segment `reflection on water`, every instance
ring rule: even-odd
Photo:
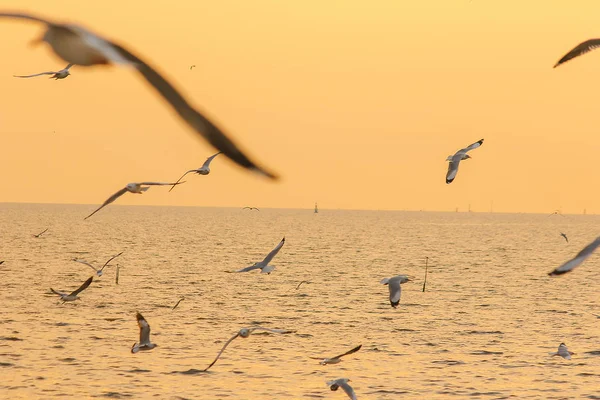
[[[600,320],[590,313],[599,314],[600,255],[594,255],[573,273],[556,278],[546,274],[576,253],[597,236],[600,217],[587,215],[556,218],[539,215],[352,211],[272,210],[250,213],[235,209],[220,209],[112,206],[96,218],[82,221],[91,206],[5,204],[0,206],[0,293],[0,398],[192,398],[273,399],[290,398],[345,399],[343,391],[331,392],[324,382],[340,377],[349,377],[359,399],[516,398],[595,398],[600,395]],[[80,295],[82,300],[62,305],[49,289],[74,290],[94,272],[70,259],[83,256],[95,266],[121,251],[119,285],[115,285],[116,261]],[[297,334],[263,334],[233,341],[208,373],[185,375],[171,372],[206,368],[229,338],[242,327],[252,325],[297,330]],[[226,274],[260,260],[286,235],[286,244],[272,263],[278,267],[271,275],[257,273]],[[133,355],[129,351],[139,335],[134,312],[140,310],[152,327],[152,340],[159,347]],[[403,285],[400,307],[390,308],[387,288],[378,281],[403,272],[415,279]],[[360,344],[364,347],[338,364],[322,366],[310,357],[336,356]],[[571,361],[549,356],[563,341],[575,354]],[[429,257],[427,292],[422,292],[425,257]],[[31,236],[48,227],[49,231],[38,239]],[[559,233],[565,232],[571,241],[567,244]],[[175,310],[171,309],[181,297],[185,298]]]

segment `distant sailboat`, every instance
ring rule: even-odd
[[[315,212],[315,214],[319,212],[318,209],[317,203],[315,203],[314,214]]]

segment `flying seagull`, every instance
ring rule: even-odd
[[[557,215],[563,216],[564,219],[565,216],[558,210],[555,211],[548,215],[548,216]]]
[[[311,282],[307,281],[302,281],[297,285],[296,290],[298,290],[303,283],[309,284]]]
[[[558,348],[558,351],[555,353],[550,353],[550,355],[555,356],[560,356],[568,360],[572,359],[571,358],[571,355],[574,355],[575,353],[569,351],[564,343],[561,343]]]
[[[91,284],[93,280],[93,276],[89,278],[78,288],[78,289],[69,294],[57,291],[51,288],[50,289],[53,293],[59,295],[61,300],[64,302],[79,300],[81,299],[77,296],[77,295],[84,290]]]
[[[184,301],[184,297],[181,297],[172,309],[173,310],[178,307],[178,306],[183,299]]]
[[[247,206],[242,208],[243,209],[255,210],[260,211],[257,207],[251,207]]]
[[[151,330],[149,325],[145,319],[141,314],[142,313],[137,312],[136,316],[139,328],[140,328],[140,333],[139,344],[137,343],[134,344],[131,350],[132,353],[136,353],[141,350],[150,350],[158,346],[150,342],[150,332]]]
[[[595,250],[600,244],[600,236],[593,241],[593,242],[589,244],[583,249],[572,259],[566,262],[559,267],[547,274],[549,275],[559,275],[564,274],[571,271],[585,261]]]
[[[285,241],[285,237],[283,237],[279,244],[266,256],[263,261],[254,264],[245,268],[235,271],[236,272],[246,272],[257,269],[261,269],[261,273],[265,273],[270,274],[276,267],[272,265],[268,265],[270,261],[274,258],[284,245]]]
[[[99,207],[84,219],[88,219],[89,218],[101,209],[107,205],[113,202],[117,199],[124,194],[128,192],[137,194],[141,194],[149,189],[149,187],[141,187],[144,186],[167,186],[186,183],[185,182],[173,183],[147,182],[135,183],[129,183],[123,188],[114,194],[110,197]]]
[[[336,391],[341,387],[350,399],[355,400],[357,400],[357,397],[353,389],[348,383],[351,379],[343,378],[337,378],[339,379],[332,380],[327,382],[328,387],[329,386],[332,391]]]
[[[43,234],[49,230],[49,228],[46,228],[46,229],[38,234],[33,234],[32,236],[36,238],[38,238],[43,235]]]
[[[24,76],[20,75],[13,75],[14,77],[23,78],[29,78],[44,75],[52,75],[50,79],[54,78],[55,80],[67,78],[70,74],[69,69],[74,65],[70,63],[65,68],[58,71],[52,71],[44,72],[36,74]]]
[[[472,158],[466,153],[481,146],[484,140],[482,139],[456,152],[454,155],[448,156],[446,161],[449,161],[448,171],[446,177],[446,183],[449,184],[455,179],[460,161]]]
[[[195,67],[197,66],[195,65],[191,65],[190,67],[190,71],[191,70]]]
[[[568,238],[566,234],[561,232],[560,235],[561,236],[565,239],[567,243],[569,242]]]
[[[399,275],[391,278],[385,278],[380,281],[381,284],[388,285],[390,294],[389,296],[391,305],[394,309],[397,307],[400,301],[401,293],[401,284],[411,280],[405,275]]]
[[[254,327],[250,328],[243,328],[228,340],[224,345],[212,363],[202,371],[205,372],[214,365],[226,348],[232,341],[238,337],[247,338],[249,337],[251,333],[257,330],[261,330],[273,333],[279,333],[281,334],[292,333],[295,331],[280,329],[272,329],[260,327]]]
[[[572,59],[587,53],[599,47],[600,47],[600,39],[591,39],[581,43],[575,47],[561,58],[554,66],[554,68]]]
[[[259,172],[272,179],[277,179],[276,175],[265,170],[249,159],[223,131],[195,109],[188,102],[166,79],[149,65],[123,47],[100,36],[78,25],[56,22],[26,13],[2,12],[0,17],[23,19],[44,24],[46,29],[43,35],[32,43],[46,42],[59,57],[68,63],[79,66],[85,66],[119,64],[133,67],[170,105],[177,114],[195,131],[212,145],[242,167]]]
[[[71,260],[75,262],[81,263],[88,266],[93,269],[96,273],[97,276],[100,277],[103,275],[103,271],[106,266],[115,258],[124,253],[122,252],[110,258],[106,262],[100,269],[96,269],[94,266],[87,262],[83,260],[75,258]]]
[[[332,364],[336,364],[340,362],[341,362],[341,357],[351,354],[352,354],[360,350],[362,346],[362,344],[340,355],[333,357],[329,358],[325,358],[311,357],[309,357],[313,359],[317,359],[321,360],[319,364],[323,365]]]
[[[211,172],[209,166],[212,160],[222,152],[219,152],[207,158],[203,165],[200,168],[191,170],[188,171],[183,174],[169,190],[169,192],[178,184],[183,177],[189,173],[193,173],[192,172],[196,173],[200,175],[207,175]]]

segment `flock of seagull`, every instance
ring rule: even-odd
[[[273,180],[278,179],[277,175],[260,166],[240,150],[224,131],[190,105],[180,92],[151,66],[122,46],[90,31],[78,25],[58,22],[25,13],[0,12],[0,18],[9,18],[30,21],[42,24],[45,28],[44,34],[34,42],[46,42],[58,57],[68,63],[65,68],[58,71],[50,71],[29,75],[14,75],[19,78],[30,78],[49,74],[55,80],[68,78],[72,66],[85,67],[114,64],[130,67],[136,71],[157,91],[179,116],[199,135],[216,148],[218,152],[208,158],[200,168],[186,171],[176,182],[140,182],[130,183],[112,195],[90,214],[83,219],[87,219],[126,193],[142,194],[153,186],[171,186],[169,193],[178,185],[185,183],[182,179],[188,174],[209,175],[210,165],[214,158],[222,154],[242,167],[259,173]],[[283,334],[295,332],[290,330],[265,328],[257,326],[241,329],[226,341],[214,360],[203,370],[190,370],[183,373],[206,372],[216,363],[230,343],[238,337],[247,338],[255,331]],[[584,262],[600,245],[600,236],[583,249],[572,259],[550,272],[550,276],[566,274]],[[460,162],[472,158],[467,153],[480,147],[484,140],[482,139],[447,157],[449,163],[445,183],[451,184],[456,178]],[[137,312],[136,317],[139,328],[139,342],[135,343],[131,349],[132,353],[153,349],[158,346],[150,341],[150,325],[141,313]],[[383,279],[380,284],[388,285],[390,305],[394,308],[399,306],[401,294],[401,284],[411,281],[405,274]],[[285,236],[279,243],[263,260],[252,265],[232,272],[239,273],[260,269],[261,273],[270,274],[276,268],[270,263],[285,244]],[[554,65],[554,68],[574,58],[600,47],[600,39],[591,39],[580,44],[571,50]],[[77,296],[93,282],[93,276],[85,281],[80,287],[70,293],[49,289],[64,302],[70,302],[81,299]],[[333,392],[341,388],[349,398],[355,400],[357,397],[347,378],[339,378],[326,383]],[[355,353],[361,349],[361,344],[340,355],[327,358],[319,358],[321,365],[338,364],[342,357]],[[96,276],[101,277],[105,268],[123,252],[113,256],[99,269],[84,260],[78,259],[71,260],[91,267],[94,271]],[[561,342],[557,352],[549,354],[569,359],[573,353],[568,350],[565,344]],[[49,230],[47,229],[33,236],[38,238]],[[296,290],[304,283],[311,283],[304,280],[297,285]],[[261,211],[255,207],[243,207],[247,209]],[[561,232],[561,236],[568,242],[567,235]],[[173,308],[173,311],[184,298],[182,297]],[[116,281],[118,285],[118,268]],[[190,70],[196,66],[191,64]]]

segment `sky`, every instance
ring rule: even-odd
[[[160,71],[201,111],[220,125],[253,159],[282,177],[275,182],[240,168],[221,155],[212,162],[210,176],[187,176],[186,183],[173,190],[154,188],[142,195],[124,195],[115,204],[238,207],[312,208],[317,201],[320,209],[426,210],[462,210],[506,212],[527,212],[600,213],[600,188],[596,163],[600,154],[600,135],[596,120],[600,106],[600,51],[591,53],[553,69],[555,62],[578,43],[600,35],[600,1],[452,0],[387,1],[321,0],[285,1],[273,0],[161,1],[2,0],[3,11],[27,11],[56,20],[77,23],[124,46]],[[1,21],[0,106],[1,169],[4,187],[0,194],[0,202],[99,204],[130,181],[174,181],[187,170],[199,167],[215,150],[196,135],[132,69],[118,67],[73,67],[69,78],[58,81],[42,77],[21,80],[12,76],[61,69],[66,65],[45,46],[31,47],[28,43],[42,34],[41,25],[6,19]],[[486,141],[461,165],[454,183],[446,185],[447,156],[483,137]]]

